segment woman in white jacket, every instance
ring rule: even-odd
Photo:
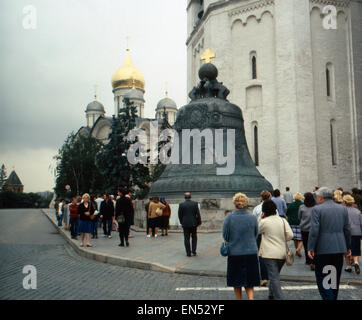
[[[259,220],[259,232],[262,236],[261,247],[260,245],[259,256],[263,258],[268,272],[269,282],[269,299],[282,300],[283,296],[280,283],[280,272],[285,262],[286,256],[286,241],[293,240],[293,232],[288,222],[277,214],[277,208],[274,202],[269,199],[262,204],[262,214]]]

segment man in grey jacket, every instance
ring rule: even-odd
[[[340,280],[343,263],[343,255],[350,256],[351,240],[351,232],[347,209],[343,206],[333,201],[333,190],[323,187],[318,190],[316,194],[319,205],[312,208],[311,217],[311,226],[308,243],[308,254],[310,258],[314,260],[316,280],[320,294],[323,300],[337,300]]]
[[[179,205],[178,213],[179,219],[184,231],[184,243],[186,251],[187,256],[190,257],[191,255],[191,250],[194,256],[196,255],[197,241],[197,228],[201,223],[201,218],[199,208],[197,202],[191,200],[191,195],[188,191],[185,194],[185,201]],[[192,246],[190,246],[190,235],[192,238]]]

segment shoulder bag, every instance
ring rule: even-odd
[[[157,208],[155,212],[158,218],[159,217],[163,215],[163,210],[161,208]]]
[[[116,219],[118,224],[124,224],[125,222],[125,217],[123,213],[121,213]]]
[[[285,241],[286,247],[286,265],[289,266],[293,265],[294,261],[294,256],[293,252],[289,249],[286,236],[286,228],[284,219],[283,218],[284,234]]]
[[[227,242],[225,240],[221,245],[220,250],[220,254],[225,257],[228,256],[229,252],[229,246]]]

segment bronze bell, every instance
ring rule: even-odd
[[[207,199],[212,198],[229,198],[238,192],[244,193],[249,197],[257,198],[263,189],[271,191],[273,187],[260,173],[256,167],[250,155],[245,137],[244,122],[241,109],[236,105],[229,102],[226,98],[230,92],[223,84],[217,81],[218,69],[211,63],[205,63],[199,70],[200,83],[189,93],[191,102],[178,111],[174,129],[178,134],[175,141],[179,146],[179,164],[170,163],[158,180],[151,185],[149,196],[161,196],[171,199],[183,198],[185,192],[191,192],[194,197]],[[212,133],[214,139],[212,152],[206,147],[206,138],[201,140],[201,144],[193,138],[188,141],[183,141],[183,132],[190,130],[197,129],[202,132]],[[226,174],[217,174],[222,168],[219,161],[223,156],[228,158],[234,151],[234,170]],[[194,164],[193,159],[193,147],[195,143],[201,146],[201,164]],[[188,143],[190,150],[190,164],[185,164],[183,151]],[[233,152],[229,152],[228,144],[232,138],[232,132],[234,132],[234,148]],[[210,161],[210,154],[212,155],[214,161]],[[223,167],[227,167],[227,161]]]

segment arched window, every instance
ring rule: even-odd
[[[258,138],[258,128],[257,124],[253,124],[253,131],[254,153],[254,162],[256,166],[259,166],[259,155]]]
[[[335,120],[331,120],[330,125],[330,132],[331,148],[331,152],[332,164],[333,166],[337,165],[337,154],[336,141],[335,124]]]
[[[252,58],[252,79],[257,79],[257,71],[256,58],[254,55]]]
[[[328,98],[332,99],[334,95],[334,74],[333,65],[330,63],[329,62],[326,66],[326,71],[325,69],[326,75],[326,93]]]

